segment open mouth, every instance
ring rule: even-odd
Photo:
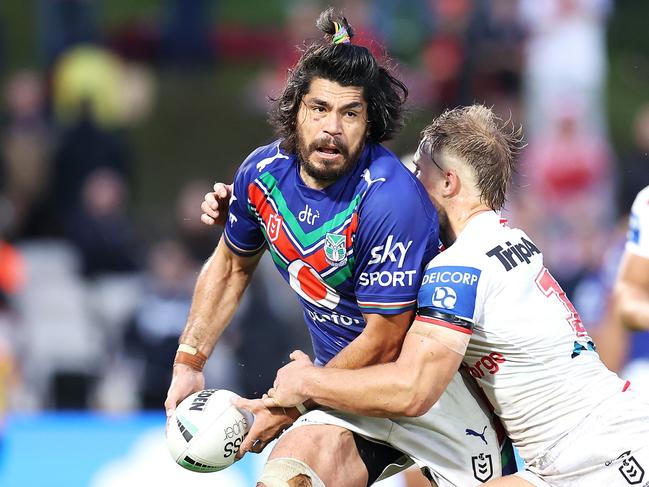
[[[328,146],[324,146],[320,147],[317,147],[316,150],[321,156],[328,157],[334,157],[339,155],[342,153],[336,147]]]

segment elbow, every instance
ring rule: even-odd
[[[400,410],[396,412],[399,415],[409,417],[418,417],[423,415],[430,410],[433,405],[437,402],[441,393],[437,388],[428,383],[426,383],[420,379],[414,377],[409,380],[404,381],[402,387],[401,395],[404,399],[400,403]]]
[[[395,362],[399,356],[403,342],[402,339],[394,340],[388,343],[383,343],[378,347],[376,355],[376,363],[386,363]]]
[[[410,417],[418,417],[426,414],[437,401],[440,398],[429,394],[413,395],[401,413],[403,416]]]

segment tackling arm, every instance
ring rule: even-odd
[[[626,328],[634,330],[649,330],[649,259],[645,257],[626,251],[623,257],[620,269],[614,290],[614,312]]]
[[[438,399],[458,369],[468,342],[469,336],[443,327],[435,326],[416,320],[407,334],[400,354],[396,362],[377,365],[356,370],[310,367],[302,377],[300,393],[323,405],[363,415],[384,417],[403,416],[418,416],[424,414]],[[281,385],[278,381],[278,391]]]
[[[393,361],[398,355],[408,328],[414,316],[414,310],[394,315],[364,314],[366,325],[362,333],[357,337],[328,362],[326,367],[349,369],[357,369],[365,366]]]

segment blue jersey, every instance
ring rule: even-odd
[[[365,326],[364,313],[397,314],[414,308],[424,266],[437,252],[439,232],[437,214],[421,184],[393,154],[379,144],[366,143],[355,169],[321,191],[306,186],[299,174],[299,163],[295,155],[283,154],[277,141],[254,151],[244,162],[235,178],[229,213],[224,235],[228,247],[239,256],[253,255],[267,247],[279,271],[296,293],[302,305],[317,361],[325,364],[360,334]]]

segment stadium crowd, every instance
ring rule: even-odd
[[[175,69],[180,77],[197,70],[228,70],[231,65],[254,64],[253,78],[235,95],[250,118],[264,119],[268,96],[276,95],[298,53],[294,47],[314,34],[305,31],[322,7],[318,2],[281,2],[284,18],[261,30],[254,26],[206,23],[217,1],[164,1],[164,19],[152,24],[140,19],[104,34],[100,12],[91,1],[42,2],[41,65],[37,68],[9,69],[8,46],[0,46],[3,97],[0,131],[0,410],[89,409],[116,411],[163,408],[179,334],[184,326],[197,273],[220,238],[219,231],[200,224],[200,203],[216,178],[230,178],[239,163],[218,161],[215,173],[189,180],[182,172],[193,162],[180,156],[174,193],[154,197],[141,191],[143,177],[155,180],[157,174],[142,174],[142,157],[133,141],[133,133],[159,116],[158,73]],[[459,0],[363,1],[340,2],[355,24],[359,41],[376,53],[389,52],[409,88],[412,113],[436,114],[447,108],[478,101],[525,126],[528,144],[504,215],[532,235],[547,255],[547,265],[573,301],[595,338],[607,332],[609,298],[623,247],[629,211],[636,194],[649,183],[649,106],[639,107],[632,125],[634,147],[617,152],[610,142],[605,99],[607,72],[606,29],[614,4],[607,0]],[[310,349],[297,303],[265,257],[238,315],[206,367],[206,383],[256,397],[266,391],[291,349]],[[601,354],[612,369],[621,371],[630,360],[649,356],[645,334],[636,334]],[[221,113],[214,120],[213,138],[229,120]],[[169,129],[164,138],[183,137]],[[203,154],[203,158],[217,160],[217,154]]]

